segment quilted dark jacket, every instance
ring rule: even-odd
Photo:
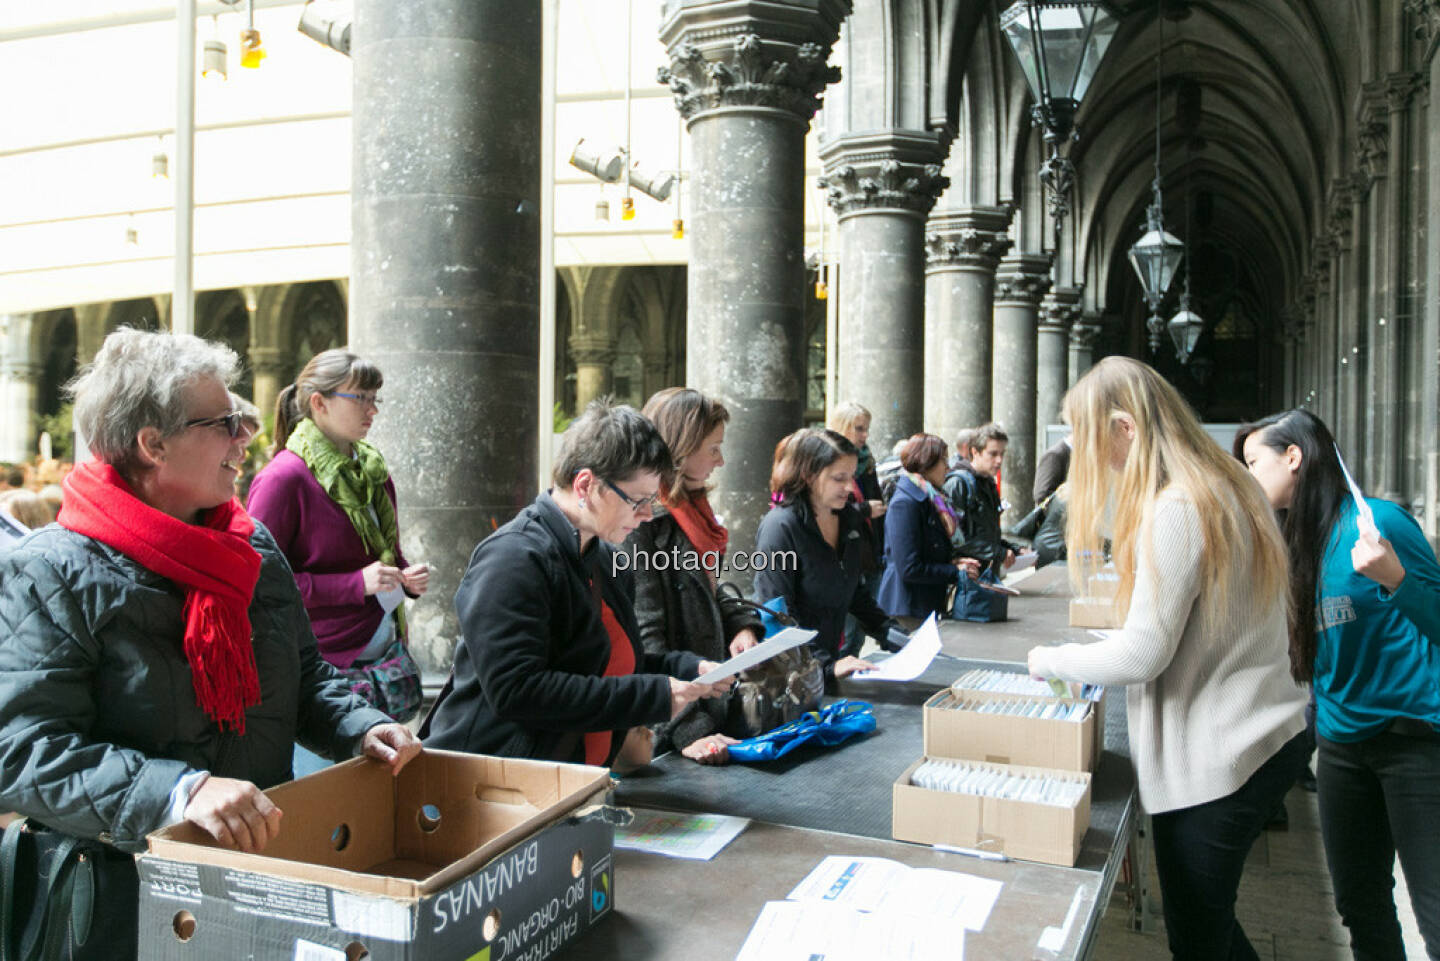
[[[127,852],[143,851],[146,834],[164,825],[170,793],[181,777],[195,770],[250,781],[263,788],[291,779],[292,740],[335,758],[354,756],[365,731],[389,719],[352,694],[340,675],[320,658],[292,573],[268,531],[258,522],[251,542],[262,557],[261,573],[249,611],[262,701],[246,712],[246,734],[222,733],[197,704],[183,646],[183,589],[94,539],[51,524],[0,552],[0,810],[20,812],[70,835],[107,841]]]
[[[762,638],[765,630],[757,613],[734,597],[718,598],[704,570],[699,569],[701,558],[672,515],[664,513],[636,528],[623,547],[630,556],[635,585],[635,612],[643,648],[651,654],[662,655],[674,651],[690,651],[704,659],[722,662],[729,658],[728,642],[740,631],[749,628]],[[691,703],[677,718],[658,727],[657,751],[672,746],[681,749],[698,739],[724,730],[728,714],[728,698],[711,698]],[[663,569],[652,560],[662,554],[666,559]]]

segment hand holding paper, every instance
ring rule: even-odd
[[[1373,580],[1392,592],[1398,588],[1406,573],[1390,543],[1381,537],[1374,519],[1373,511],[1349,471],[1337,446],[1336,455],[1346,482],[1357,508],[1357,524],[1359,535],[1351,552],[1353,569],[1358,573]]]
[[[736,676],[742,671],[765,661],[784,651],[805,643],[817,635],[815,631],[792,627],[781,631],[757,646],[748,649],[698,676],[693,683],[700,684],[711,684],[726,677]]]
[[[854,673],[851,677],[858,680],[904,681],[912,680],[922,675],[941,648],[942,644],[935,615],[933,613],[914,633],[900,651],[883,662],[874,670]]]

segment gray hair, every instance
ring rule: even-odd
[[[139,431],[152,426],[168,437],[183,430],[186,417],[184,390],[206,376],[215,377],[228,388],[238,378],[240,359],[231,348],[190,335],[121,328],[108,336],[93,360],[65,388],[74,401],[73,422],[94,454],[123,473],[134,466]]]

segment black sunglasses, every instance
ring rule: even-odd
[[[206,427],[213,426],[223,426],[230,438],[235,438],[240,434],[243,424],[243,413],[237,410],[233,410],[227,413],[215,417],[196,419],[185,422],[184,429],[200,426]]]

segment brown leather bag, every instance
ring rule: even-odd
[[[765,733],[819,708],[824,689],[823,669],[807,645],[800,645],[740,674],[729,700],[726,731],[730,736],[745,738]],[[795,619],[786,613],[773,611],[743,597],[735,584],[721,583],[717,591],[787,626],[795,626]]]

